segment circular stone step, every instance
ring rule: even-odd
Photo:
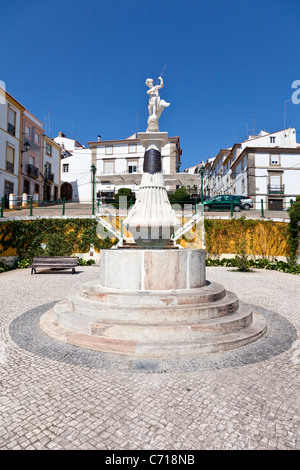
[[[221,284],[207,281],[205,285],[199,288],[189,289],[136,291],[137,292],[102,287],[98,281],[92,281],[81,286],[79,293],[85,298],[105,303],[124,305],[148,305],[160,305],[165,306],[179,304],[183,304],[204,303],[213,302],[222,298],[226,295],[224,287]]]
[[[235,348],[254,341],[266,332],[266,323],[263,316],[253,312],[249,305],[239,300],[236,294],[225,290],[221,284],[208,282],[205,278],[205,250],[120,250],[102,250],[100,254],[100,279],[82,286],[79,292],[70,295],[64,300],[56,304],[49,314],[42,315],[40,323],[43,330],[51,337],[81,347],[109,353],[114,353],[139,357],[157,357],[191,355],[209,352],[215,352]]]
[[[129,340],[99,337],[88,334],[78,333],[59,326],[54,320],[54,314],[53,309],[42,316],[40,324],[43,331],[49,336],[61,342],[83,348],[106,353],[115,353],[132,357],[167,357],[190,356],[206,353],[213,353],[220,352],[236,348],[250,343],[261,337],[265,332],[267,327],[266,322],[263,316],[257,312],[253,312],[253,321],[250,325],[236,332],[227,334],[204,338],[200,340],[195,340],[179,342],[164,342],[160,341],[142,342],[134,340]]]

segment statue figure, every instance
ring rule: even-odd
[[[161,76],[159,78],[160,83],[154,86],[153,83],[153,79],[147,79],[145,83],[150,89],[146,92],[149,96],[148,109],[149,114],[148,123],[148,130],[158,131],[158,121],[164,108],[169,107],[171,103],[168,103],[160,98],[159,93],[159,89],[163,88],[163,81]]]

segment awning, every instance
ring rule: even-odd
[[[111,185],[134,185],[132,184],[139,185],[142,177],[142,173],[125,173],[127,174],[96,175],[96,181],[100,182],[109,180]],[[200,179],[198,174],[180,173],[175,173],[171,174],[163,174],[165,185],[167,186],[171,185],[190,186],[196,185],[200,184]]]

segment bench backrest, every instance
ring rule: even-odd
[[[55,264],[76,266],[78,263],[78,257],[61,257],[55,256],[57,257],[33,257],[33,261],[32,264]]]

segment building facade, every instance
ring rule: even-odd
[[[5,90],[0,87],[0,197],[6,208],[20,206],[29,201],[30,196],[36,202],[51,201],[59,198],[60,182],[60,169],[61,147],[51,139],[45,135],[42,122],[23,106]]]
[[[43,133],[44,135],[43,123],[40,121],[27,110],[24,110],[22,122],[22,141],[21,164],[20,169],[18,195],[26,194],[30,197],[35,195],[40,201],[43,197],[43,181],[42,177],[43,169]]]
[[[25,109],[20,103],[2,88],[0,86],[0,195],[1,201],[3,200],[4,206],[8,208],[9,204],[9,194],[18,194],[19,186],[19,176],[21,163],[22,147],[22,116]]]
[[[60,133],[54,140],[63,147],[63,156],[61,162],[61,196],[68,200],[83,202],[91,201],[93,197],[93,175],[91,169],[93,164],[96,169],[94,183],[95,196],[110,200],[121,187],[130,188],[134,193],[138,191],[143,171],[144,149],[138,140],[135,134],[126,139],[102,141],[99,135],[97,141],[89,142],[87,149],[75,140],[66,138],[64,134]],[[179,170],[181,163],[180,159],[181,151],[179,137],[169,137],[168,142],[162,150],[162,167],[165,178],[168,182],[167,190],[172,191],[178,183],[174,177]]]
[[[98,194],[104,198],[106,194],[110,197],[122,187],[128,188],[137,193],[143,172],[144,152],[145,150],[138,138],[136,133],[127,138],[122,140],[116,140],[102,141],[99,135],[97,142],[87,142],[92,153],[92,163],[97,167],[96,178],[97,184],[96,188]],[[162,157],[162,169],[166,182],[167,190],[172,191],[176,189],[176,184],[170,181],[170,177],[179,172],[182,151],[180,147],[180,141],[179,137],[169,137],[168,142],[162,149],[161,153]],[[167,180],[169,178],[169,185]]]
[[[43,201],[57,201],[60,197],[61,164],[61,157],[62,147],[59,145],[52,139],[45,135],[43,135],[43,169],[42,173],[43,185]]]
[[[300,145],[296,140],[296,131],[294,127],[273,133],[262,132],[257,136],[251,136],[245,141],[227,149],[221,149],[216,157],[207,161],[205,165],[204,186],[204,193],[210,197],[221,194],[233,194],[250,196],[254,202],[254,207],[259,208],[262,200],[265,208],[279,210],[287,208],[300,192]]]

